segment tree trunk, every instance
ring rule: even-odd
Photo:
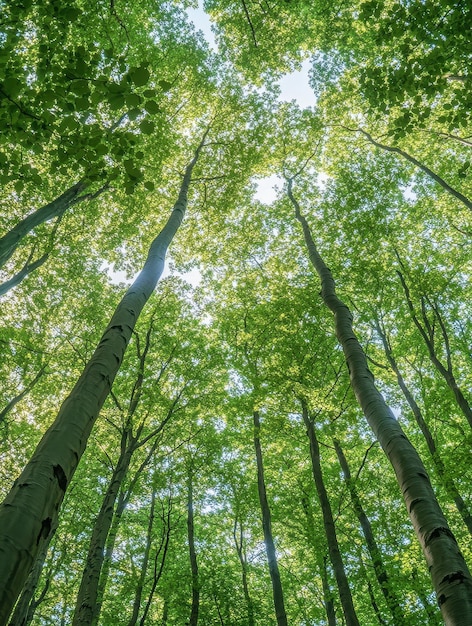
[[[246,602],[248,621],[248,626],[255,626],[254,611],[254,607],[252,599],[250,595],[247,577],[247,560],[244,547],[244,535],[242,521],[239,522],[239,539],[237,531],[238,524],[238,520],[236,517],[233,528],[233,536],[238,556],[241,566],[242,581],[244,597]]]
[[[48,590],[50,582],[50,576],[48,576],[44,587],[37,601],[34,597],[46,558],[49,546],[58,526],[58,519],[57,515],[53,524],[48,538],[44,543],[41,550],[37,555],[36,560],[27,580],[8,626],[28,626],[31,622],[34,616],[36,609],[44,598]]]
[[[199,576],[197,559],[195,547],[194,528],[193,488],[193,480],[192,469],[190,469],[188,479],[187,506],[187,526],[189,553],[192,583],[192,601],[190,617],[188,622],[189,626],[197,626],[198,620],[200,595]]]
[[[432,434],[422,414],[422,412],[405,382],[400,372],[386,335],[377,320],[376,325],[376,329],[383,343],[385,353],[392,369],[397,378],[397,381],[409,405],[417,423],[425,439],[435,467],[436,471],[448,494],[454,502],[459,513],[472,537],[472,517],[467,505],[460,494],[454,481],[449,475],[438,450]]]
[[[254,444],[256,453],[258,484],[258,491],[262,515],[262,523],[268,566],[272,584],[274,607],[278,626],[288,626],[287,616],[285,610],[283,592],[277,560],[276,552],[271,529],[271,514],[268,502],[264,477],[264,473],[262,453],[260,442],[260,420],[258,411],[253,411],[254,431]]]
[[[368,140],[371,143],[375,146],[389,152],[398,154],[415,166],[419,168],[443,188],[447,192],[459,200],[470,210],[472,210],[472,202],[460,192],[451,186],[438,175],[429,168],[406,152],[399,148],[383,144],[373,139],[369,133],[359,128],[355,131],[362,133]]]
[[[337,539],[334,521],[330,504],[323,479],[320,458],[319,444],[316,435],[314,424],[308,413],[306,401],[302,398],[302,414],[310,444],[310,453],[313,476],[320,504],[331,563],[333,568],[339,592],[340,600],[347,626],[359,626],[359,622],[354,607],[351,593]]]
[[[377,389],[364,352],[353,331],[351,311],[336,295],[334,282],[331,272],[319,254],[306,219],[301,215],[299,206],[292,192],[292,182],[289,178],[287,193],[294,207],[296,216],[302,227],[309,257],[320,278],[322,286],[322,297],[326,305],[334,313],[336,333],[345,357],[353,390],[368,422],[394,469],[414,529],[423,551],[446,626],[472,626],[472,578],[453,534],[449,527],[436,498],[425,468],[418,454],[404,433],[387,404]]]
[[[380,550],[376,542],[372,529],[370,521],[365,512],[363,507],[354,482],[352,479],[350,469],[343,451],[338,441],[334,439],[334,445],[351,498],[354,510],[362,529],[373,565],[376,577],[392,617],[392,623],[396,626],[404,626],[405,622],[401,606],[400,600],[395,593],[383,562]]]
[[[79,181],[50,203],[38,209],[22,220],[0,239],[0,269],[9,260],[25,236],[37,226],[54,218],[62,216],[70,207],[79,202],[90,197],[89,195],[81,196],[79,194],[86,189],[87,184],[83,181]]]
[[[128,429],[122,432],[121,453],[103,499],[102,504],[93,528],[86,561],[76,602],[72,626],[88,626],[97,620],[97,600],[99,580],[104,558],[106,541],[112,524],[117,496],[121,486],[127,474],[136,442]]]
[[[94,353],[68,398],[64,402],[55,421],[43,437],[31,459],[14,485],[0,509],[0,626],[4,626],[28,575],[37,554],[49,533],[52,520],[60,508],[64,495],[86,446],[88,438],[120,366],[136,322],[144,306],[151,295],[163,271],[166,252],[183,219],[187,205],[187,196],[193,168],[197,160],[207,134],[207,130],[185,172],[177,201],[165,226],[152,243],[143,268],[120,302]]]
[[[315,539],[315,526],[312,509],[308,498],[305,494],[302,498],[301,502],[306,518],[308,538],[313,547],[322,583],[324,603],[328,626],[335,626],[337,625],[333,593],[329,585],[328,572],[326,564],[328,557],[321,553],[316,544]]]
[[[422,299],[422,309],[423,325],[419,320],[412,302],[409,289],[402,273],[397,271],[404,290],[408,305],[412,318],[422,337],[428,350],[431,362],[443,378],[453,394],[456,402],[472,428],[472,409],[469,404],[458,385],[454,374],[448,336],[446,330],[442,317],[437,306],[431,306],[439,323],[443,337],[446,354],[446,366],[439,359],[435,345],[434,329],[431,325],[426,315],[424,299]]]

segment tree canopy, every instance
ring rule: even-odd
[[[341,4],[300,0],[205,0],[198,10],[210,20],[216,43],[211,46],[189,13],[195,2],[0,1],[0,310],[0,455],[0,625],[201,626],[472,625],[471,533],[472,353],[470,238],[472,234],[470,29],[472,10],[467,2],[351,0]],[[280,98],[279,80],[309,60],[307,85],[317,100],[310,108]],[[261,192],[274,179],[273,200]]]

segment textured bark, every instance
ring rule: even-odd
[[[322,584],[324,603],[328,626],[337,626],[333,593],[329,584],[327,566],[327,556],[321,553],[315,541],[316,534],[313,513],[308,497],[304,496],[301,502],[306,518],[306,526],[308,538],[314,550]]]
[[[421,410],[405,382],[400,372],[395,358],[385,332],[377,321],[376,329],[382,341],[387,358],[390,365],[397,378],[397,381],[408,403],[416,421],[425,439],[437,473],[448,494],[454,502],[459,513],[472,537],[472,516],[467,505],[460,494],[454,481],[449,475],[436,444],[432,434],[424,418]]]
[[[331,272],[318,252],[309,227],[292,192],[292,179],[288,183],[287,193],[294,207],[296,217],[301,224],[310,260],[320,277],[322,288],[322,297],[326,305],[334,313],[336,334],[344,353],[352,388],[368,422],[393,467],[404,498],[407,510],[423,552],[446,626],[472,626],[472,578],[453,534],[449,527],[436,498],[424,465],[415,449],[407,438],[393,414],[375,385],[373,376],[368,367],[366,356],[352,328],[352,315],[345,303],[337,297]]]
[[[151,244],[146,261],[143,268],[118,305],[96,349],[71,393],[64,402],[55,421],[45,434],[29,462],[15,483],[0,509],[0,626],[5,624],[27,577],[38,552],[49,533],[52,520],[59,510],[65,493],[87,444],[88,439],[102,406],[110,391],[113,381],[120,366],[136,322],[144,306],[151,295],[163,271],[166,252],[183,219],[187,205],[187,196],[193,168],[197,160],[205,138],[206,132],[185,172],[177,201],[165,226]]]
[[[405,159],[420,169],[436,182],[446,191],[465,205],[470,210],[472,210],[472,201],[470,200],[460,192],[451,186],[433,171],[415,158],[399,148],[386,145],[374,140],[369,133],[361,129],[356,129],[357,132],[361,132],[368,140],[371,143],[375,146],[392,153],[398,154]]]
[[[233,536],[238,556],[241,566],[241,570],[243,590],[247,609],[248,622],[248,626],[255,626],[254,613],[254,606],[253,601],[250,595],[247,576],[248,565],[244,545],[245,540],[242,522],[238,521],[236,517],[233,528]],[[238,524],[239,526],[239,534],[238,531]]]
[[[88,195],[80,196],[80,193],[85,190],[87,185],[84,181],[80,181],[73,185],[57,198],[48,204],[38,209],[22,220],[13,228],[0,239],[0,268],[9,260],[25,236],[37,226],[54,218],[60,217],[72,206],[77,203],[90,198]]]
[[[349,466],[346,458],[339,442],[335,440],[334,445],[342,470],[344,478],[350,494],[354,510],[362,529],[374,569],[376,577],[392,617],[392,623],[398,626],[404,626],[406,622],[404,618],[400,600],[397,596],[394,591],[382,558],[381,553],[374,536],[370,521],[364,509],[356,488],[355,483],[352,478]]]
[[[58,526],[58,517],[53,524],[48,538],[44,543],[41,550],[38,554],[36,560],[24,587],[20,597],[15,607],[12,617],[9,622],[9,626],[28,626],[33,619],[35,611],[44,599],[50,586],[51,573],[47,576],[45,584],[38,598],[34,598],[45,562],[49,546]]]
[[[127,474],[132,455],[135,449],[136,441],[128,430],[122,434],[120,458],[117,463],[103,499],[102,504],[93,528],[86,561],[76,602],[72,626],[90,626],[97,618],[97,599],[99,580],[104,558],[105,546],[113,518],[117,496],[122,483]]]
[[[257,467],[257,479],[259,499],[261,508],[263,533],[270,576],[272,585],[274,606],[278,626],[288,626],[287,616],[285,611],[283,591],[277,560],[275,546],[272,534],[271,523],[271,514],[267,498],[262,453],[260,441],[260,420],[258,411],[253,411],[254,431],[254,443],[256,455]]]
[[[425,305],[425,299],[422,297],[422,312],[423,324],[416,313],[408,286],[401,272],[397,272],[403,287],[412,318],[421,335],[426,346],[430,357],[430,361],[441,375],[452,392],[456,401],[472,429],[472,410],[462,391],[458,385],[454,374],[448,336],[441,314],[437,306],[432,305],[432,309],[441,329],[446,355],[446,366],[439,358],[435,343],[434,328],[430,323],[426,314]]]
[[[197,626],[199,610],[200,591],[198,565],[195,547],[194,524],[193,489],[193,479],[192,470],[190,470],[188,478],[187,505],[187,531],[192,584],[192,600],[190,617],[188,622],[189,626]]]
[[[337,539],[335,525],[331,507],[324,483],[321,466],[319,446],[313,421],[309,416],[306,401],[302,398],[302,414],[310,444],[310,453],[313,477],[320,504],[330,559],[335,576],[342,608],[347,626],[360,626],[355,610],[350,589]]]

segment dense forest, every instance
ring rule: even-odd
[[[472,255],[469,248],[472,235],[472,5],[465,0],[204,0],[216,44],[211,44],[190,17],[197,1],[47,0],[0,0],[0,354],[0,626],[323,626],[472,626],[472,508]],[[280,80],[308,62],[313,107],[280,99]]]

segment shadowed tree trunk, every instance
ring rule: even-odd
[[[334,521],[330,504],[324,483],[321,466],[319,446],[313,421],[308,412],[308,408],[305,399],[301,399],[303,420],[306,428],[310,444],[310,453],[313,476],[321,508],[324,528],[326,536],[331,564],[332,564],[338,588],[341,604],[346,622],[346,626],[360,626],[354,607],[352,597],[343,562],[337,539]]]
[[[74,205],[84,201],[96,198],[108,188],[108,184],[106,184],[95,193],[80,195],[87,187],[87,183],[83,180],[73,185],[57,198],[48,204],[35,211],[19,222],[8,232],[0,238],[0,269],[10,259],[26,235],[37,226],[55,218],[61,218],[67,210]],[[32,271],[25,266],[22,271],[25,270],[25,275]],[[19,280],[14,284],[18,284]]]
[[[192,600],[190,617],[188,622],[189,626],[197,626],[198,620],[200,597],[200,591],[198,565],[195,547],[194,524],[193,491],[193,468],[189,469],[187,488],[187,531],[192,584]]]
[[[248,626],[255,626],[253,601],[250,595],[247,577],[248,564],[244,545],[245,541],[242,521],[236,517],[233,527],[233,536],[236,549],[241,566],[241,570],[243,590],[247,609],[248,621]],[[238,530],[238,525],[239,527],[239,533]]]
[[[435,443],[434,438],[424,418],[421,410],[405,382],[400,372],[384,329],[382,329],[378,320],[376,321],[376,329],[382,341],[387,358],[390,365],[397,378],[397,381],[409,405],[417,423],[425,439],[437,473],[447,492],[454,502],[456,507],[469,531],[472,537],[472,517],[466,503],[460,494],[453,479],[450,477]]]
[[[352,478],[349,466],[339,441],[335,440],[334,444],[337,456],[341,466],[344,478],[350,494],[354,510],[362,529],[374,569],[376,577],[392,617],[392,623],[398,626],[404,626],[405,622],[400,600],[395,593],[383,562],[381,553],[374,536],[370,521],[366,514],[356,488],[355,483]]]
[[[277,560],[276,551],[271,528],[271,514],[267,498],[262,453],[260,441],[260,420],[258,411],[253,411],[254,433],[254,444],[256,453],[257,469],[257,479],[259,499],[261,508],[264,539],[269,570],[272,584],[274,607],[278,626],[288,626],[287,616],[285,610],[283,592]]]
[[[404,433],[382,396],[376,388],[372,374],[368,367],[366,356],[352,328],[352,314],[344,302],[337,297],[333,276],[318,252],[308,224],[292,192],[293,179],[287,179],[287,193],[295,211],[295,216],[302,227],[309,258],[321,280],[323,302],[334,313],[336,333],[347,363],[352,388],[368,422],[394,469],[414,529],[423,551],[446,626],[472,626],[472,580],[469,570],[437,501],[425,468],[418,454]]]
[[[7,496],[0,509],[0,625],[4,626],[28,576],[37,554],[50,533],[52,522],[59,510],[65,493],[87,444],[88,439],[102,406],[110,391],[139,315],[154,289],[163,271],[166,252],[183,219],[187,205],[187,198],[192,172],[209,129],[208,128],[185,172],[177,201],[165,226],[151,244],[147,258],[143,268],[118,305],[96,349],[71,393],[64,402],[55,421],[47,431],[27,465]]]
[[[416,312],[413,304],[408,286],[402,273],[397,271],[399,277],[406,297],[407,302],[413,321],[418,329],[428,350],[431,362],[436,369],[441,375],[452,392],[459,407],[466,418],[472,429],[472,410],[462,391],[458,385],[454,373],[449,340],[444,322],[438,307],[427,298],[421,297],[421,316],[423,321],[421,322]],[[428,318],[426,310],[426,303],[429,305],[433,313],[439,324],[443,340],[443,345],[446,355],[446,365],[440,360],[436,345],[435,326],[431,324]]]

